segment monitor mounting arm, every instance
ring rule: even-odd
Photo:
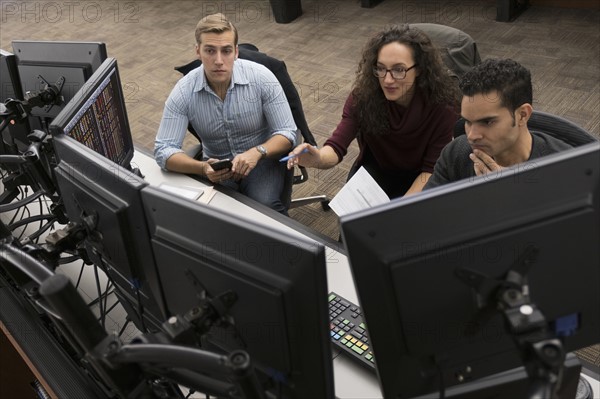
[[[0,155],[0,165],[15,165],[14,170],[3,179],[4,192],[0,197],[0,213],[16,209],[33,201],[43,195],[47,196],[51,201],[49,208],[51,212],[61,224],[66,224],[68,221],[60,200],[60,195],[54,181],[51,170],[54,160],[53,149],[49,141],[49,135],[40,130],[33,130],[28,136],[30,143],[27,149],[23,153],[14,155],[4,154]],[[34,195],[13,203],[11,203],[17,196],[19,186],[31,186],[35,191]]]
[[[44,109],[47,113],[54,105],[60,105],[64,103],[64,98],[61,94],[66,79],[62,76],[57,80],[55,84],[51,84],[39,74],[38,79],[44,85],[44,89],[33,93],[29,92],[25,93],[25,99],[31,106],[44,107]]]
[[[188,277],[198,289],[198,304],[182,315],[172,315],[163,325],[165,338],[160,341],[193,346],[200,345],[202,337],[210,331],[213,326],[229,326],[234,324],[228,312],[238,299],[234,291],[228,290],[214,296],[210,295],[204,286],[192,272],[188,271]],[[102,263],[102,258],[87,251],[85,241],[92,242],[94,247],[101,247],[101,240],[97,237],[96,226],[99,218],[94,212],[87,214],[80,205],[80,223],[69,222],[64,228],[57,230],[46,237],[46,244],[42,247],[35,247],[29,246],[25,248],[30,254],[42,257],[49,263],[56,267],[60,254],[66,252],[76,253],[87,264]]]
[[[45,85],[43,89],[38,91],[25,93],[24,100],[10,99],[6,99],[4,103],[6,110],[0,113],[0,117],[3,121],[0,125],[0,132],[4,130],[10,123],[18,123],[27,119],[30,115],[33,107],[43,107],[47,113],[54,105],[60,105],[64,103],[64,98],[61,94],[65,81],[65,77],[60,77],[55,84],[49,84],[41,75],[37,78]]]
[[[0,222],[0,269],[16,269],[30,281],[39,286],[38,294],[49,304],[50,315],[60,324],[67,326],[82,353],[81,364],[86,364],[88,371],[104,389],[118,397],[134,399],[140,398],[153,399],[168,397],[182,397],[176,384],[184,384],[201,392],[211,393],[216,396],[239,397],[258,399],[265,399],[266,395],[256,376],[254,367],[248,354],[241,350],[222,355],[189,346],[181,346],[171,341],[161,332],[154,334],[145,334],[125,345],[114,335],[106,332],[69,279],[63,274],[54,273],[44,263],[28,254],[16,245],[9,230]]]
[[[563,366],[566,354],[561,341],[549,330],[547,321],[539,308],[530,301],[527,274],[535,261],[540,250],[531,244],[523,251],[521,255],[503,277],[497,279],[466,268],[456,269],[456,276],[472,289],[475,293],[477,305],[480,310],[478,317],[483,318],[495,309],[503,314],[507,328],[519,350],[526,369],[531,381],[529,398],[554,398],[561,382]]]
[[[232,321],[228,315],[229,311],[238,299],[234,291],[229,290],[215,296],[211,296],[195,275],[190,271],[187,272],[188,277],[198,289],[199,303],[183,315],[176,315],[169,318],[163,325],[165,332],[169,335],[169,339],[176,343],[185,344],[197,344],[202,337],[209,332],[213,325],[233,325]]]

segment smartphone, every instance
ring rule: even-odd
[[[224,169],[231,169],[232,167],[232,163],[230,159],[224,159],[220,160],[210,164],[211,167],[216,171]]]

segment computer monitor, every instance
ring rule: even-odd
[[[64,98],[63,104],[41,107],[33,107],[31,115],[51,119],[57,116],[64,106],[82,87],[85,82],[107,57],[106,47],[104,43],[94,42],[48,41],[12,40],[13,51],[18,60],[18,69],[24,96],[28,92],[37,92],[44,89],[47,84],[55,85],[64,79],[60,93]]]
[[[469,387],[486,388],[475,383],[486,377],[522,366],[521,354],[506,327],[506,321],[500,312],[492,311],[496,304],[490,295],[500,291],[490,290],[488,295],[476,295],[476,291],[460,277],[467,268],[490,279],[482,279],[489,289],[517,265],[523,266],[520,257],[529,258],[527,277],[531,302],[540,309],[552,332],[560,337],[567,352],[597,343],[600,336],[600,250],[600,144],[596,142],[502,170],[499,174],[464,180],[342,217],[341,228],[360,302],[373,348],[379,380],[384,397],[407,398],[445,390],[445,397]],[[501,380],[487,379],[487,387]],[[476,299],[488,306],[481,310]],[[524,397],[523,393],[513,394],[509,397]]]
[[[0,65],[2,74],[0,76],[0,80],[1,84],[0,89],[0,100],[2,102],[8,98],[23,100],[23,93],[20,82],[17,66],[17,58],[11,53],[0,48],[0,54],[2,62]]]
[[[23,100],[23,91],[22,91],[18,73],[16,57],[10,52],[0,49],[0,102],[4,103],[7,99],[19,100]],[[2,133],[2,141],[0,141],[0,154],[14,155],[21,151],[26,150],[29,143],[27,136],[31,130],[28,119],[24,119],[21,123],[8,125]]]
[[[261,382],[280,398],[333,398],[334,393],[331,350],[329,341],[325,249],[319,243],[247,220],[242,216],[173,195],[156,187],[149,186],[143,189],[142,196],[152,239],[152,245],[169,316],[186,314],[194,308],[198,309],[203,298],[211,299],[216,307],[222,311],[221,320],[230,320],[233,325],[214,325],[203,338],[204,349],[227,352],[237,349],[245,350],[258,370]],[[217,300],[223,295],[233,295],[235,299],[227,311],[226,301]]]
[[[134,154],[134,145],[127,116],[125,100],[116,59],[108,58],[102,64],[52,122],[50,126],[50,134],[55,135],[66,134],[105,157],[125,168],[130,168],[130,163]]]
[[[77,234],[84,236],[85,252],[91,261],[105,271],[114,284],[117,295],[126,310],[139,329],[158,330],[164,320],[164,307],[158,281],[152,280],[156,274],[153,270],[155,264],[146,222],[141,201],[141,191],[148,183],[133,173],[86,147],[72,138],[65,135],[58,135],[53,138],[53,145],[59,162],[54,170],[57,184],[69,221],[85,228]]]

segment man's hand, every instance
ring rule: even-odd
[[[211,168],[210,164],[219,160],[211,158],[206,161],[207,163],[205,169],[205,174],[208,179],[213,183],[218,183],[231,178],[234,174],[231,169],[224,169],[216,171]]]
[[[494,159],[483,151],[475,149],[469,156],[473,163],[474,170],[477,176],[484,175],[493,172],[498,172],[504,168],[498,165]]]
[[[232,161],[233,165],[231,170],[233,173],[233,177],[235,180],[239,180],[248,176],[249,173],[255,168],[259,161],[262,157],[262,154],[253,147],[243,153],[236,156]]]

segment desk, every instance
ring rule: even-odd
[[[329,237],[323,236],[301,224],[253,201],[238,193],[234,193],[227,189],[219,189],[208,205],[245,216],[257,223],[261,223],[276,229],[280,229],[292,235],[307,237],[326,246],[328,290],[336,292],[354,303],[358,301],[350,268],[344,249],[339,242],[333,241]],[[368,399],[374,399],[382,397],[375,374],[369,372],[346,357],[335,352],[333,361],[335,392],[337,398]],[[177,186],[188,186],[205,189],[209,187],[208,184],[185,175],[168,172],[160,169],[152,157],[140,152],[136,152],[132,164],[141,170],[149,184],[157,186],[164,182]],[[600,384],[598,376],[586,369],[581,370],[591,384],[594,392],[594,398],[600,398]]]
[[[309,229],[298,223],[242,196],[229,193],[225,194],[225,190],[217,192],[209,205],[238,213],[259,223],[285,231],[290,234],[311,239],[326,245],[327,273],[329,290],[334,291],[354,302],[358,302],[348,262],[343,250],[338,243]],[[334,352],[333,364],[335,392],[337,398],[352,398],[373,399],[382,397],[375,375],[356,365],[344,356]],[[83,389],[84,397],[91,397],[94,387],[82,376],[76,384],[73,380],[77,373],[54,366],[58,356],[51,351],[48,344],[41,340],[37,346],[29,343],[25,351],[36,353],[40,364],[53,366],[42,370],[39,366],[38,369],[48,381],[51,388],[59,389]],[[164,182],[174,185],[208,188],[207,184],[184,175],[162,171],[152,157],[137,151],[132,164],[140,168],[149,184],[157,186]],[[10,320],[9,325],[23,325],[21,320],[17,320],[15,316],[7,313],[12,308],[8,306],[7,298],[2,297],[0,311],[0,320]],[[585,376],[590,382],[594,391],[594,398],[600,398],[600,384],[597,376],[584,369]],[[66,380],[62,378],[49,378],[55,374],[71,376]],[[43,331],[43,328],[28,328],[28,331]],[[68,396],[83,397],[78,395],[59,395],[59,397]],[[0,295],[7,291],[0,289]],[[19,310],[20,315],[27,313]],[[38,343],[37,338],[34,343]]]
[[[242,195],[230,191],[226,189],[219,189],[208,205],[244,216],[256,223],[260,223],[276,229],[282,230],[292,235],[311,239],[325,245],[326,249],[328,289],[336,292],[354,303],[358,302],[349,265],[340,243],[320,234],[293,220],[255,202]],[[333,361],[336,397],[352,399],[374,399],[382,397],[375,374],[369,372],[336,352]],[[194,187],[204,189],[209,188],[208,184],[185,175],[161,170],[152,157],[137,150],[132,161],[132,166],[138,167],[149,184],[157,186],[164,182],[172,185]]]

